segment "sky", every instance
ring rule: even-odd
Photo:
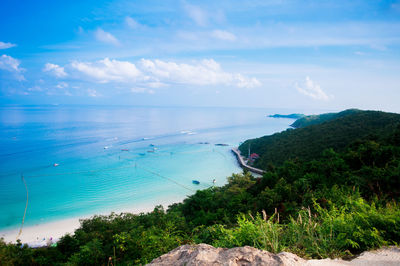
[[[338,110],[354,108],[400,112],[400,1],[336,0],[301,1],[289,0],[220,1],[120,0],[110,1],[2,0],[0,6],[0,105],[31,104],[79,104],[161,106],[223,106]]]

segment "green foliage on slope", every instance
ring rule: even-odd
[[[321,156],[325,149],[331,148],[335,151],[342,151],[349,145],[357,140],[366,139],[376,140],[395,129],[400,123],[400,115],[398,114],[375,111],[359,111],[349,110],[338,114],[345,114],[325,122],[296,129],[289,129],[283,132],[272,135],[246,141],[238,148],[242,153],[247,155],[249,146],[251,151],[259,154],[260,158],[256,160],[254,166],[263,169],[268,169],[268,165],[281,165],[287,160],[301,160],[305,161],[315,159]]]
[[[295,128],[299,128],[311,125],[320,124],[327,121],[346,116],[352,114],[357,113],[363,111],[356,109],[350,109],[337,113],[328,113],[317,115],[312,115],[300,117],[294,122],[291,126]]]
[[[150,213],[135,215],[131,214],[112,214],[108,216],[97,216],[81,221],[81,227],[72,235],[63,236],[56,247],[31,249],[26,246],[7,244],[0,240],[0,260],[3,265],[106,265],[110,262],[119,265],[133,265],[144,264],[182,244],[193,243],[206,243],[221,247],[231,247],[248,245],[274,252],[289,251],[306,258],[345,257],[373,248],[400,243],[400,135],[400,127],[395,125],[398,117],[392,114],[386,115],[379,112],[372,112],[372,117],[379,116],[381,120],[373,120],[381,127],[380,136],[365,136],[337,151],[331,147],[323,151],[320,156],[309,160],[289,160],[278,166],[271,166],[262,178],[255,178],[248,173],[232,175],[225,186],[201,190],[186,198],[182,203],[174,204],[165,211],[161,207],[157,207]],[[367,124],[371,115],[368,111],[365,115]],[[309,126],[317,131],[314,127],[325,127],[324,124]],[[376,128],[379,126],[369,125],[361,128]]]
[[[282,118],[297,119],[305,117],[305,115],[304,114],[293,113],[293,114],[284,115],[282,114],[278,114],[270,115],[267,117],[278,118]]]

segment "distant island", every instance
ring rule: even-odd
[[[296,113],[292,114],[284,115],[280,114],[268,115],[268,117],[277,118],[284,118],[297,119],[305,117],[305,115],[303,114],[297,114]]]

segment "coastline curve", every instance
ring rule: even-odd
[[[234,153],[237,158],[238,161],[240,166],[245,169],[249,170],[249,171],[257,174],[261,174],[261,175],[265,173],[266,171],[247,165],[240,153],[240,152],[237,148],[233,148],[231,151]]]

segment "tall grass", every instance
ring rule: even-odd
[[[358,253],[367,249],[376,248],[389,244],[397,244],[400,239],[400,207],[394,203],[377,209],[374,203],[367,203],[361,198],[353,199],[348,197],[345,205],[338,207],[333,205],[327,210],[314,201],[313,212],[308,208],[304,208],[298,212],[296,216],[292,217],[284,224],[279,222],[277,212],[268,218],[264,211],[254,217],[250,214],[246,215],[242,214],[237,217],[237,226],[230,228],[217,224],[212,226],[197,228],[195,242],[205,242],[218,247],[232,247],[248,245],[276,253],[283,251],[292,252],[306,258],[342,257]]]

